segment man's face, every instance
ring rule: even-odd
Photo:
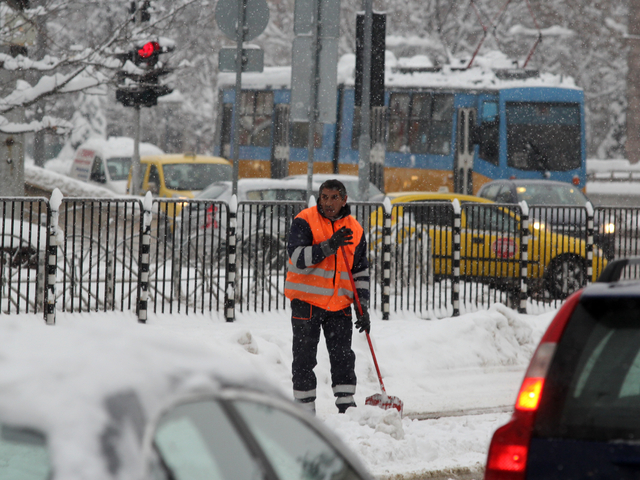
[[[340,211],[347,203],[347,194],[343,199],[340,195],[339,190],[329,189],[326,188],[321,191],[319,202],[323,212],[326,217],[333,220],[337,217]]]

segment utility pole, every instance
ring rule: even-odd
[[[638,80],[640,73],[640,0],[629,0],[628,27],[628,31],[627,38],[629,47],[627,57],[628,68],[627,79],[627,114],[626,118],[627,128],[627,137],[625,146],[627,159],[630,163],[634,164],[640,162],[640,81]]]
[[[370,156],[371,150],[370,121],[370,106],[371,72],[372,31],[373,17],[372,0],[363,0],[364,18],[363,67],[363,77],[361,108],[361,126],[359,142],[359,161],[358,166],[359,188],[359,195],[362,200],[368,200],[370,177]]]
[[[237,187],[239,175],[239,144],[240,122],[240,116],[242,89],[243,48],[245,36],[246,18],[246,0],[238,0],[238,26],[236,30],[236,72],[235,93],[233,123],[233,163],[232,194],[237,195]]]
[[[128,192],[132,195],[139,195],[140,193],[141,180],[140,175],[141,166],[139,150],[140,136],[140,124],[141,120],[140,105],[136,104],[134,107],[134,149],[132,159],[132,165],[130,191]],[[142,23],[142,0],[138,0],[134,3],[136,4],[134,29]]]

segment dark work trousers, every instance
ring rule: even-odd
[[[332,386],[338,409],[342,414],[348,407],[356,406],[353,397],[356,387],[355,362],[355,354],[351,347],[353,329],[351,307],[335,312],[322,309],[299,300],[292,300],[293,357],[292,370],[294,397],[296,401],[306,404],[311,410],[315,411],[316,387],[317,383],[316,376],[313,370],[317,363],[317,347],[319,343],[321,328],[324,334],[331,366]]]

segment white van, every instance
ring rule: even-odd
[[[131,166],[134,146],[134,140],[127,137],[111,137],[107,139],[95,138],[87,140],[77,150],[68,175],[75,179],[95,184],[121,194],[125,194],[127,189],[127,183]],[[163,155],[163,151],[154,145],[147,143],[140,143],[140,155]]]

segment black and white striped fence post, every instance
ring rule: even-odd
[[[151,228],[152,212],[153,198],[151,192],[147,192],[144,199],[143,208],[143,212],[142,233],[140,241],[139,264],[139,296],[137,309],[139,323],[146,323],[147,319],[148,309],[149,279],[150,265],[150,250]]]
[[[227,322],[233,322],[235,319],[235,292],[237,261],[236,249],[237,241],[237,217],[238,203],[237,196],[233,195],[229,204],[228,211],[227,246],[227,269],[225,291],[225,303],[224,301],[225,317]]]
[[[382,294],[381,298],[382,302],[382,320],[389,320],[390,314],[390,303],[391,249],[391,233],[392,211],[391,203],[388,197],[385,197],[383,204],[384,212],[383,216],[382,243],[382,269],[383,277]]]
[[[587,233],[586,231],[587,239],[586,243],[587,271],[587,276],[586,283],[589,284],[592,282],[593,272],[593,257],[594,235],[594,209],[592,203],[588,201],[585,205],[587,216]]]
[[[48,221],[48,232],[46,246],[46,252],[47,256],[46,265],[46,277],[45,300],[44,318],[47,325],[54,325],[56,321],[56,294],[57,272],[57,254],[58,246],[63,239],[63,234],[59,227],[59,213],[63,195],[59,189],[55,188],[52,193],[49,204],[50,217]]]
[[[452,201],[453,211],[453,240],[452,251],[453,255],[452,264],[453,275],[452,280],[452,294],[453,312],[452,316],[460,316],[460,300],[459,296],[460,292],[460,272],[461,228],[461,207],[457,198]]]
[[[521,212],[520,246],[520,295],[518,309],[518,313],[526,313],[526,304],[528,296],[528,257],[529,233],[529,208],[527,202],[525,201],[520,202]]]

